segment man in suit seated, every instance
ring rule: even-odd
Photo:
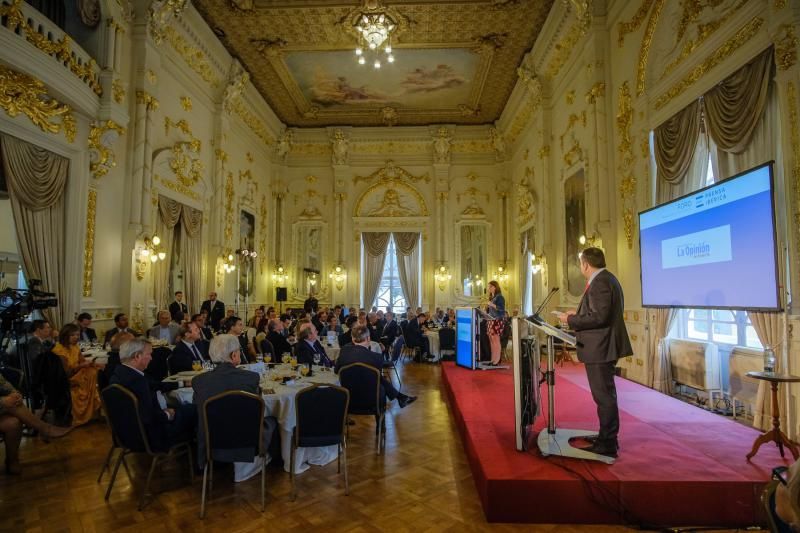
[[[332,367],[333,363],[328,356],[318,339],[318,335],[317,330],[313,323],[304,323],[299,326],[297,337],[298,340],[295,346],[295,355],[300,365],[314,364],[314,358],[317,354],[320,359],[320,365],[327,367]]]
[[[172,323],[169,311],[165,310],[161,310],[158,314],[158,324],[148,331],[148,337],[167,341],[167,344],[174,345],[180,330],[179,324]]]
[[[352,339],[352,343],[342,347],[339,356],[336,361],[334,369],[337,374],[344,367],[350,364],[357,363],[364,363],[377,369],[381,374],[381,387],[386,397],[389,401],[397,399],[398,405],[402,408],[416,400],[416,396],[409,396],[399,392],[396,390],[390,380],[385,379],[382,375],[383,365],[383,358],[381,354],[370,351],[370,343],[369,330],[364,326],[356,324],[350,332]]]
[[[172,320],[176,323],[180,324],[188,314],[188,307],[183,301],[183,291],[175,291],[175,299],[168,307]]]
[[[210,358],[217,365],[213,371],[201,374],[192,380],[192,386],[194,393],[193,400],[202,421],[202,407],[206,400],[218,394],[229,391],[242,391],[260,395],[259,382],[260,378],[258,373],[236,368],[242,362],[240,356],[241,352],[238,338],[232,335],[222,334],[212,339],[210,347]],[[264,421],[263,444],[266,450],[277,426],[277,420],[273,417],[266,417]],[[214,459],[226,462],[235,462],[243,455],[242,460],[248,460],[247,450],[235,450],[228,450],[224,455],[216,454]],[[201,423],[198,429],[198,458],[201,466],[205,466],[205,442],[204,429]]]
[[[292,347],[285,336],[283,335],[285,326],[283,321],[274,318],[269,320],[267,327],[268,331],[266,339],[271,343],[274,352],[273,354],[273,362],[279,362],[283,353],[292,353]]]
[[[145,339],[137,338],[126,342],[120,347],[119,356],[120,362],[111,378],[111,383],[123,386],[135,395],[138,401],[139,415],[151,445],[155,450],[163,451],[178,443],[190,441],[197,424],[196,410],[190,405],[181,405],[176,408],[168,408],[163,394],[152,387],[145,376],[144,371],[152,357],[152,345]]]
[[[119,313],[114,316],[115,327],[108,330],[105,335],[104,342],[104,346],[109,345],[112,338],[117,334],[123,332],[131,333],[134,337],[140,334],[129,327],[129,319],[125,313]]]
[[[78,315],[76,323],[80,328],[79,342],[97,342],[97,336],[95,330],[90,327],[92,322],[92,316],[88,313],[82,313]]]
[[[357,322],[359,318],[354,314],[349,314],[345,320],[345,327],[348,329],[338,336],[338,343],[340,348],[352,342],[350,331]]]
[[[195,323],[198,327],[200,333],[200,337],[202,341],[210,342],[213,336],[211,329],[206,325],[207,314],[203,313],[192,315],[191,322]]]
[[[30,370],[36,369],[36,361],[39,355],[43,352],[52,350],[54,346],[52,339],[52,328],[49,322],[45,320],[34,320],[31,324],[30,333],[26,341],[20,338],[20,342],[10,347],[8,351],[8,361],[13,368],[22,369],[21,354],[25,348],[26,350]]]
[[[208,315],[208,322],[214,331],[219,331],[221,322],[225,317],[225,304],[217,299],[217,293],[212,291],[209,295],[209,299],[203,302],[200,309],[201,312],[206,311]]]
[[[394,313],[390,311],[384,314],[386,323],[383,329],[383,339],[385,339],[385,344],[387,348],[393,344],[395,339],[401,334],[400,328],[398,324],[395,320]]]
[[[405,332],[406,334],[406,345],[419,348],[421,358],[432,359],[430,355],[429,339],[424,334],[423,324],[426,322],[427,317],[425,313],[419,313],[415,319],[410,320]]]
[[[192,366],[195,361],[202,363],[210,361],[204,346],[199,343],[200,337],[200,333],[199,329],[195,323],[191,322],[181,327],[180,332],[181,339],[176,345],[171,356],[169,365],[171,373],[175,373],[192,370]]]

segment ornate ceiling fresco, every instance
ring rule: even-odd
[[[193,4],[232,54],[238,57],[250,74],[253,83],[282,121],[293,127],[316,127],[338,125],[382,126],[387,125],[422,125],[438,123],[481,124],[492,122],[500,116],[517,79],[516,70],[525,53],[532,47],[552,6],[553,0],[465,0],[455,1],[397,0],[382,3],[400,19],[392,44],[396,61],[376,71],[371,65],[357,65],[354,51],[357,43],[349,22],[363,3],[358,0],[195,0]]]

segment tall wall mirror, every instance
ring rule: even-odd
[[[299,222],[294,225],[294,235],[293,239],[294,247],[294,293],[298,298],[307,296],[309,294],[319,294],[321,290],[323,263],[323,247],[325,240],[325,227],[321,222],[315,221]]]
[[[457,254],[459,258],[459,279],[463,295],[470,297],[481,297],[484,293],[488,281],[487,276],[487,245],[488,227],[486,223],[471,223],[460,223]]]
[[[584,170],[581,169],[564,181],[564,185],[566,248],[565,246],[565,270],[568,291],[570,295],[581,297],[585,285],[585,281],[580,271],[578,255],[581,250],[580,237],[585,234],[586,221],[585,208],[585,189],[586,183]]]

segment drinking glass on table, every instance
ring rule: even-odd
[[[294,356],[292,356],[290,360],[291,366],[293,369],[297,367],[298,365],[298,359]]]
[[[314,365],[319,365],[321,360],[321,356],[320,354],[315,352],[313,355],[313,359]]]
[[[264,358],[263,354],[259,353],[257,353],[256,356],[256,362],[258,363],[262,363],[264,359]]]
[[[264,363],[268,364],[271,362],[272,358],[270,353],[267,353],[263,355],[263,359]]]
[[[194,371],[198,371],[202,370],[202,363],[199,361],[196,360],[192,361],[192,370]]]
[[[282,359],[281,359],[284,364],[292,362],[291,361],[291,354],[288,352],[284,352],[282,355]]]
[[[300,374],[304,377],[308,375],[309,371],[309,367],[305,365],[304,365],[300,367]]]

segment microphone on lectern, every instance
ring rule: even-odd
[[[559,287],[553,287],[549,293],[540,305],[533,314],[526,319],[533,322],[544,322],[544,320],[539,313],[544,309],[551,299],[555,293],[559,291]]]

